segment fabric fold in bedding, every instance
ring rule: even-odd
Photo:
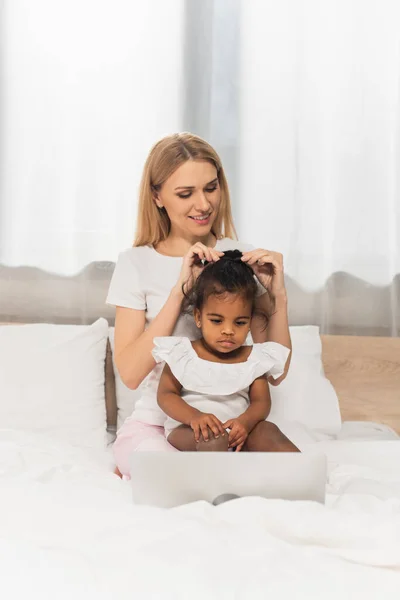
[[[352,442],[320,442],[305,451],[315,451],[316,445],[327,454],[329,465],[328,497],[326,507],[316,503],[244,498],[215,507],[199,502],[169,510],[132,505],[130,483],[122,481],[111,472],[110,457],[106,452],[91,454],[42,435],[0,429],[0,557],[2,568],[2,585],[8,600],[19,600],[23,597],[45,600],[79,598],[103,600],[118,596],[121,600],[160,598],[169,600],[211,597],[229,600],[236,597],[265,600],[266,594],[282,600],[292,595],[297,600],[323,599],[369,600],[392,595],[400,583],[400,445],[398,441]]]

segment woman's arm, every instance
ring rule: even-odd
[[[145,331],[145,311],[126,308],[117,306],[116,310],[115,331],[115,363],[120,376],[125,385],[131,389],[136,389],[154,367],[156,363],[151,353],[154,346],[153,338],[171,335],[180,314],[183,297],[182,289],[173,288],[166,302],[149,327]]]
[[[269,415],[271,408],[271,398],[267,379],[263,376],[256,379],[251,385],[249,391],[249,396],[250,404],[247,410],[238,418],[244,425],[249,433],[260,421],[264,421]]]
[[[207,247],[199,242],[192,246],[184,258],[179,279],[172,289],[166,302],[163,307],[147,329],[145,329],[145,311],[116,306],[115,333],[115,349],[114,354],[116,367],[122,380],[126,386],[132,389],[136,389],[155,366],[155,361],[152,356],[153,342],[154,337],[168,336],[172,334],[181,311],[183,296],[182,287],[193,284],[196,271],[201,270],[196,264],[197,259],[205,259],[209,261],[217,261],[223,253]]]
[[[288,318],[287,299],[285,292],[275,297],[275,306],[266,329],[265,326],[265,320],[256,316],[252,319],[251,330],[252,338],[255,343],[262,343],[268,341],[278,342],[292,351],[292,347],[289,329]],[[257,298],[256,305],[262,312],[270,313],[270,301],[269,294],[265,293]],[[274,379],[271,376],[268,380],[270,384],[276,386],[280,384],[285,378],[289,369],[292,353],[290,351],[285,367],[284,372],[281,377]]]
[[[257,297],[256,307],[267,314],[271,314],[268,326],[265,330],[265,320],[256,316],[252,319],[251,332],[254,342],[259,343],[270,341],[279,343],[292,350],[288,319],[288,307],[284,276],[283,256],[279,253],[262,249],[245,252],[242,258],[253,270],[259,282],[269,292]],[[271,385],[278,386],[285,378],[289,369],[292,352],[290,352],[282,376],[275,380],[271,376],[268,380]]]
[[[182,386],[173,374],[167,363],[164,367],[160,380],[158,389],[157,398],[158,403],[163,412],[173,419],[183,424],[190,426],[190,424],[201,412],[191,407],[180,397]]]

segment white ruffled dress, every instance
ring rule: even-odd
[[[181,396],[187,404],[203,412],[213,414],[223,422],[236,417],[243,413],[249,407],[249,388],[256,378],[266,374],[276,379],[282,375],[289,353],[289,349],[275,342],[253,344],[251,353],[245,362],[228,364],[208,361],[200,358],[187,337],[154,337],[154,347],[152,354],[157,363],[163,362],[168,364],[173,374],[182,386]],[[164,425],[166,438],[180,423],[168,416]]]

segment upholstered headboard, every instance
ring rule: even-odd
[[[390,426],[400,433],[400,338],[344,336],[337,336],[327,335],[322,337],[324,371],[338,394],[343,421],[354,420],[381,422]]]
[[[115,433],[117,428],[117,406],[116,393],[115,378],[112,355],[110,340],[108,339],[106,348],[105,369],[105,398],[107,421],[107,430],[111,433]]]

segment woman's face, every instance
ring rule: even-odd
[[[211,230],[219,209],[221,194],[216,168],[209,161],[197,160],[187,160],[163,184],[156,198],[157,206],[165,208],[171,222],[171,233],[185,236],[189,235],[194,238],[207,236]]]

